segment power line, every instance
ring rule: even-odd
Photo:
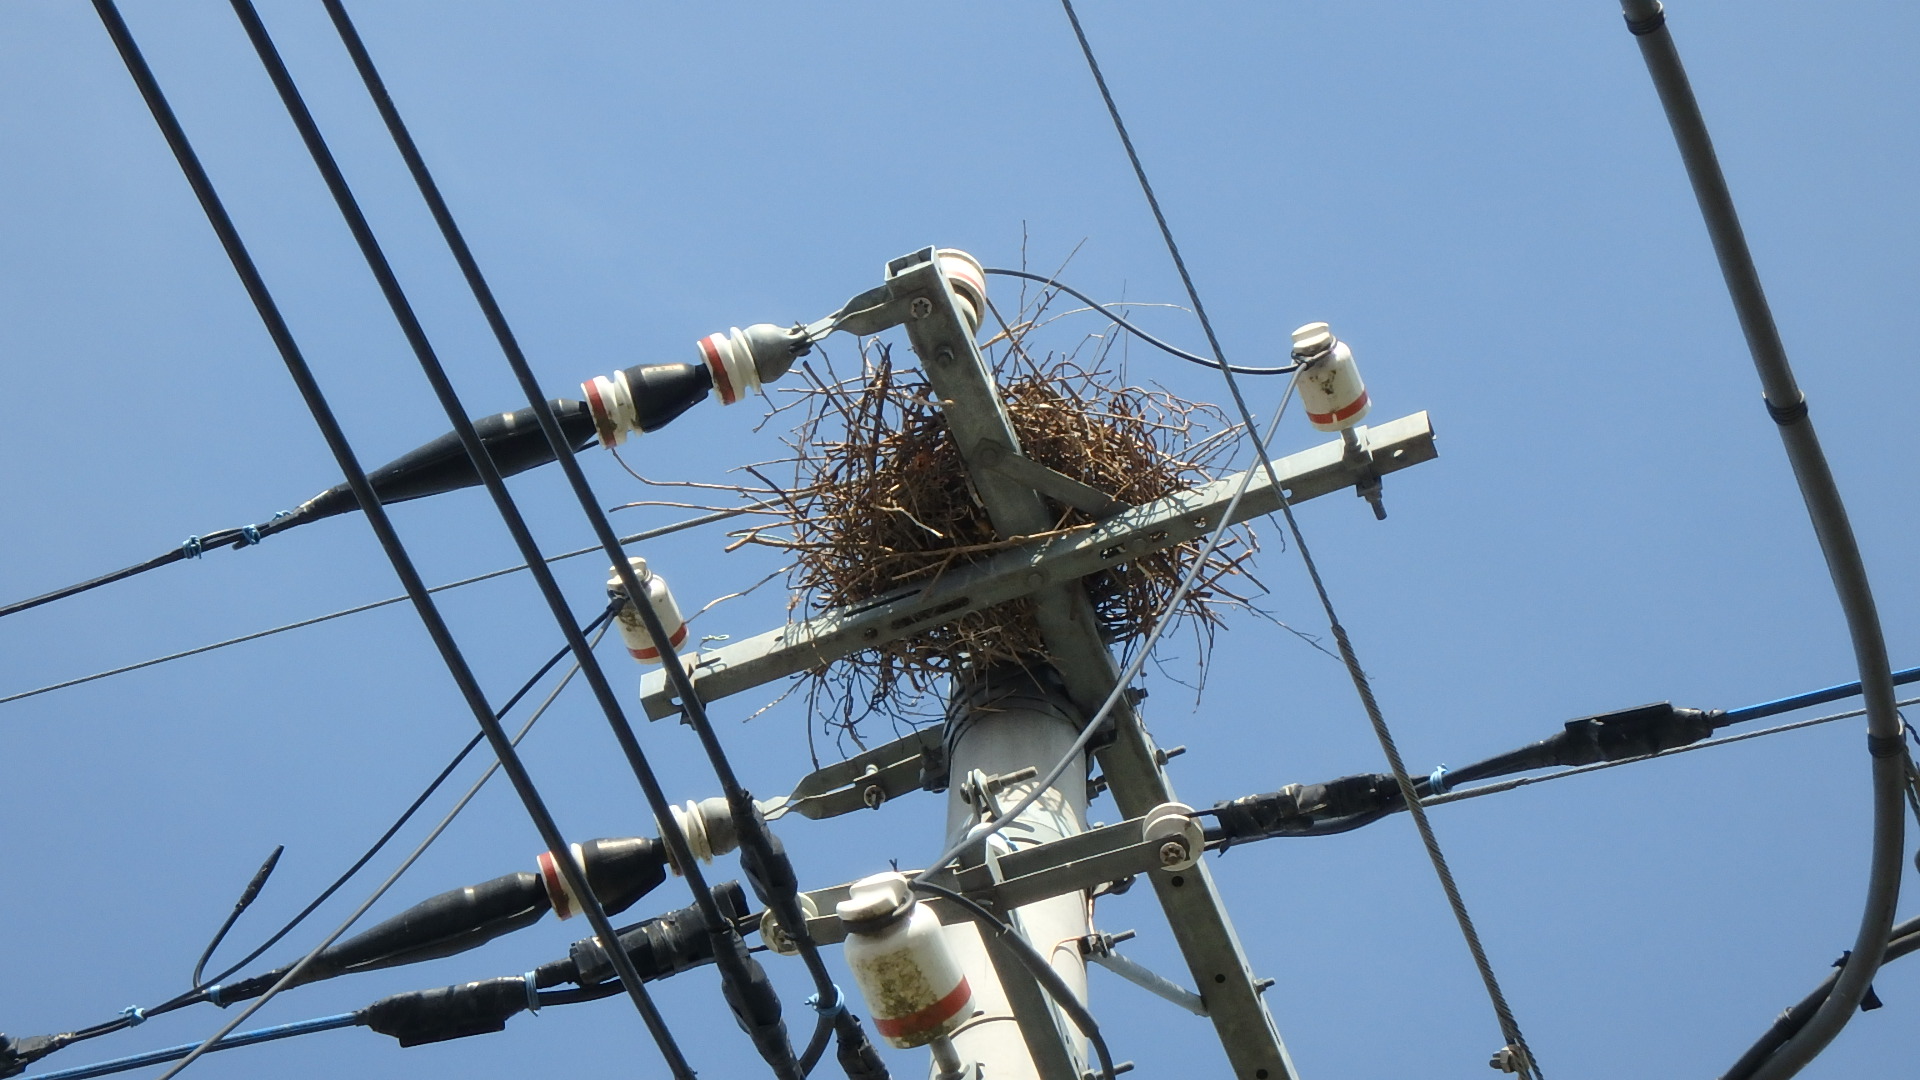
[[[95,9],[200,203],[315,422],[436,647],[567,882],[583,900],[596,932],[613,941],[614,931],[569,854],[569,847],[486,700],[485,696],[398,535],[244,243],[113,1],[94,0]],[[679,1060],[676,1076],[691,1076],[643,985],[635,978],[626,987],[649,1029],[671,1061]],[[632,971],[626,957],[617,948],[611,957],[624,977]],[[211,1044],[205,1044],[169,1072],[171,1076],[189,1065]],[[482,453],[474,461],[486,473],[491,464]],[[577,656],[583,642],[569,621]],[[239,0],[235,8],[244,18],[249,9]],[[529,566],[536,565],[537,552],[528,554]]]
[[[402,594],[181,651],[0,697],[0,705],[166,663],[408,601],[410,596]],[[711,513],[620,538],[621,545],[629,545],[750,513],[768,504],[757,503]],[[523,563],[428,588],[426,592],[431,595],[527,570]],[[596,545],[548,557],[544,561],[550,564],[602,550]]]
[[[1542,1077],[1508,1004],[1418,796],[1344,626],[1339,619],[1290,505],[1282,498],[1279,506],[1326,616],[1343,661],[1408,808],[1484,984],[1507,1045],[1508,1064],[1523,1076]],[[1208,315],[1071,1],[1061,2],[1109,114],[1239,412],[1253,435],[1252,415]],[[1276,488],[1280,486],[1264,446],[1255,434],[1257,452]]]
[[[220,1042],[283,990],[297,984],[300,976],[316,958],[350,929],[411,867],[437,840],[505,763],[496,759],[393,872],[331,933],[282,974],[271,986],[217,1033],[160,1078],[167,1080],[187,1067],[199,1054],[218,1048]],[[517,747],[580,668],[577,663],[513,737],[509,745]],[[608,949],[609,958],[626,955],[622,949]]]
[[[509,324],[347,12],[340,0],[323,2],[389,132],[517,379],[567,478],[644,625],[657,642],[670,640],[577,462]],[[799,949],[822,1002],[839,994],[810,935],[797,896],[797,882],[784,852],[772,838],[752,798],[739,783],[676,651],[663,644],[659,652],[668,677],[678,689],[685,713],[723,786],[739,834],[743,864],[761,899],[775,909]],[[716,937],[715,960],[737,1017],[777,1075],[798,1074],[792,1048],[780,1023],[777,999],[763,1001],[756,990],[765,978],[730,926],[724,944]],[[712,897],[690,855],[627,720],[597,669],[588,674],[632,768],[654,808],[671,846],[677,842],[680,865],[711,925],[722,926]],[[886,1073],[856,1017],[841,1008],[830,1019],[840,1035],[842,1064],[878,1075]],[[409,331],[423,367],[436,365],[422,335]],[[343,182],[333,185],[346,212],[351,198]],[[511,507],[502,487],[495,495],[505,517]],[[308,140],[318,159],[322,148],[316,133]],[[449,413],[458,427],[461,417],[449,402]],[[378,250],[365,241],[370,261]]]
[[[1428,796],[1419,801],[1429,807],[1517,789],[1549,781],[1672,756],[1693,751],[1722,746],[1865,715],[1867,710],[1856,709],[1729,736],[1712,739],[1651,754],[1569,768],[1539,776],[1521,777],[1448,792],[1444,794]],[[1920,697],[1896,702],[1901,707],[1920,704]]]
[[[1036,282],[1074,297],[1144,342],[1180,359],[1211,369],[1219,370],[1224,367],[1221,363],[1175,347],[1140,329],[1118,314],[1085,294],[1048,276],[1022,271],[999,268],[983,268],[983,272],[989,275],[1012,277]],[[1261,368],[1235,366],[1228,369],[1235,373],[1260,376],[1291,374],[1299,368],[1299,363],[1280,367]]]

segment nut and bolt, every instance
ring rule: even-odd
[[[933,307],[932,301],[928,297],[914,297],[909,304],[909,316],[915,319],[924,318],[931,314]]]
[[[1187,860],[1187,851],[1185,845],[1177,840],[1168,840],[1162,844],[1159,850],[1159,854],[1163,867],[1172,868]]]

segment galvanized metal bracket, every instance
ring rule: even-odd
[[[769,822],[791,812],[817,821],[862,809],[875,809],[894,797],[916,790],[942,791],[947,783],[943,734],[939,728],[923,728],[906,736],[807,775],[789,795],[760,804],[764,815]]]

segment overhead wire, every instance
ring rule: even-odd
[[[1341,657],[1408,808],[1483,983],[1510,1054],[1508,1061],[1521,1076],[1543,1080],[1536,1061],[1515,1019],[1443,853],[1415,793],[1412,779],[1407,773],[1396,745],[1345,628],[1341,623],[1289,503],[1283,498],[1278,504],[1326,616]],[[1060,1],[1134,172],[1240,415],[1253,434],[1252,414],[1220,342],[1071,1]],[[1256,451],[1277,491],[1281,486],[1262,441],[1256,441]]]
[[[504,314],[341,0],[323,0],[324,6],[495,337],[588,520],[641,619],[656,641],[669,640],[636,572],[626,556]],[[667,676],[679,693],[683,709],[726,792],[751,880],[790,930],[820,994],[838,993],[805,927],[785,857],[771,837],[750,796],[738,782],[675,650],[662,646],[660,653]],[[663,833],[711,926],[717,929],[724,924],[624,712],[590,656],[582,656],[588,678],[630,766],[660,821]],[[386,270],[382,286],[463,441],[468,439],[466,418],[401,293]],[[731,926],[731,949],[715,948],[715,962],[739,1016],[755,969]],[[842,1059],[856,1053],[874,1073],[885,1073],[855,1016],[842,1009],[833,1019],[842,1041]],[[360,213],[309,118],[302,130],[344,213],[355,219]],[[790,1042],[782,1055],[773,1051],[771,1035],[754,1040],[776,1075],[799,1075]],[[524,529],[504,488],[482,468],[490,493],[519,540]],[[355,230],[378,277],[385,261],[364,224]],[[533,571],[559,616],[564,604],[543,565]],[[290,111],[299,103],[289,81],[281,79]]]
[[[182,659],[408,601],[410,596],[403,594],[358,605],[239,636],[58,682],[0,697],[1,705]],[[622,537],[619,542],[628,545],[751,513],[770,504],[756,503],[714,512]],[[426,592],[430,595],[490,580],[525,570],[527,565],[522,563],[427,588]],[[552,564],[602,550],[598,544],[545,558],[545,562]]]
[[[1762,286],[1727,181],[1659,0],[1621,0],[1621,12],[1642,56],[1683,163],[1761,387],[1764,404],[1782,442],[1847,626],[1866,708],[1872,799],[1869,877],[1854,942],[1830,994],[1818,1006],[1815,1014],[1754,1069],[1753,1080],[1787,1080],[1824,1049],[1847,1023],[1869,989],[1895,917],[1904,863],[1906,752],[1882,626],[1858,543]]]
[[[490,707],[483,692],[392,524],[258,269],[113,0],[94,0],[95,9],[202,207],[313,418],[388,559],[405,587],[436,649],[488,740],[569,887],[580,897],[596,932],[613,941],[613,928],[571,857],[568,845]],[[640,980],[626,977],[634,971],[626,955],[616,948],[610,956],[627,984],[626,988],[649,1031],[681,1079],[692,1075]],[[168,1072],[170,1077],[191,1064],[211,1044],[204,1044]],[[570,619],[566,627],[578,656],[584,643]],[[491,471],[491,462],[480,452],[474,463],[483,474]],[[529,565],[545,570],[536,551],[528,554]],[[466,443],[471,456],[475,443]]]
[[[294,930],[359,872],[411,818],[481,741],[476,735],[360,857],[297,914],[252,951],[208,980],[199,980],[197,971],[191,989],[153,1006],[131,1010],[113,1020],[57,1036],[51,1051],[130,1027],[143,1020],[208,1000],[219,1004],[219,983],[260,957]],[[563,676],[511,739],[517,747],[556,700],[578,670],[576,665]],[[460,813],[499,768],[494,761],[431,834],[436,838]],[[568,653],[563,648],[498,709],[501,719]],[[611,607],[587,627],[596,645],[604,634],[615,609]]]
[[[1142,341],[1175,357],[1200,366],[1218,370],[1223,368],[1223,364],[1171,345],[1141,329],[1107,306],[1049,276],[1024,271],[1001,268],[984,268],[984,273],[990,275],[1012,277],[1036,282],[1074,297]],[[1238,374],[1263,376],[1292,374],[1300,365],[1294,364],[1267,368],[1232,366],[1227,369]]]
[[[190,1065],[195,1058],[213,1048],[282,991],[296,984],[308,966],[351,928],[412,866],[437,840],[505,763],[496,759],[481,775],[434,827],[383,882],[335,929],[294,964],[260,996],[252,1001],[235,1017],[158,1080],[168,1080]],[[511,745],[517,747],[580,668],[577,663],[511,739]],[[611,949],[608,956],[626,956],[621,949]]]
[[[1520,777],[1453,790],[1442,794],[1425,796],[1419,801],[1429,807],[1517,789],[1545,782],[1632,764],[1665,758],[1689,752],[1732,744],[1865,715],[1867,710],[1855,709],[1738,734],[1711,739],[1650,754],[1567,768],[1541,775]],[[1902,707],[1920,704],[1920,698],[1912,698],[1897,703]]]

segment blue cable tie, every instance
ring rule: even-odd
[[[262,537],[259,525],[250,525],[241,527],[242,541],[239,546],[250,546],[260,544]]]
[[[1443,764],[1435,768],[1429,776],[1430,793],[1434,795],[1444,794],[1449,790],[1445,778],[1448,772],[1448,767]]]
[[[817,992],[805,999],[805,1003],[823,1018],[836,1018],[845,1011],[845,995],[837,984],[833,984],[834,1000],[830,1005],[822,1004],[820,1000],[820,996]]]
[[[129,1028],[138,1026],[144,1022],[146,1018],[144,1010],[137,1006],[130,1005],[122,1010],[122,1015],[126,1017],[128,1021],[127,1025]]]
[[[529,970],[523,976],[529,1012],[536,1015],[541,1007],[538,991],[536,985],[536,974],[535,970]]]
[[[202,538],[195,534],[182,543],[181,548],[187,559],[199,559],[202,554]]]

